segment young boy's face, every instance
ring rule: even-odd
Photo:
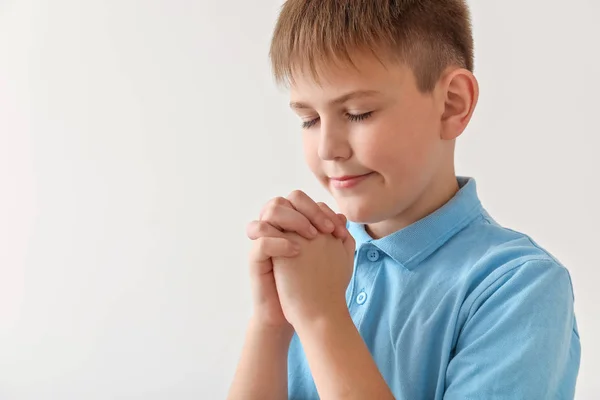
[[[331,66],[327,71],[319,73],[319,84],[308,74],[296,74],[291,85],[291,106],[303,122],[303,140],[306,160],[313,173],[334,197],[342,213],[354,222],[373,223],[393,219],[414,209],[423,197],[435,190],[436,181],[454,177],[452,148],[447,141],[441,139],[441,118],[444,111],[444,101],[436,91],[424,95],[418,90],[415,78],[410,68],[399,63],[388,63],[384,65],[373,56],[365,54],[353,56],[355,66]]]

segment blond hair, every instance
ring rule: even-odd
[[[278,84],[293,81],[293,73],[306,67],[317,81],[319,67],[345,62],[353,65],[351,53],[358,50],[370,50],[377,58],[389,57],[405,63],[413,70],[420,90],[424,92],[431,91],[446,67],[453,65],[473,71],[474,63],[472,30],[469,10],[464,0],[287,0],[282,8],[274,30],[269,53],[274,76]]]

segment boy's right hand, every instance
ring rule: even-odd
[[[299,247],[292,241],[284,237],[284,232],[293,232],[309,240],[317,236],[318,232],[331,233],[342,240],[349,234],[346,228],[346,220],[344,216],[333,211],[324,203],[316,203],[307,195],[300,191],[294,191],[287,198],[277,197],[267,203],[260,214],[259,219],[251,222],[247,228],[247,236],[254,241],[250,254],[250,275],[252,288],[254,308],[254,319],[256,323],[269,328],[280,328],[291,332],[293,328],[287,321],[281,308],[273,274],[272,257],[293,257],[299,254]]]

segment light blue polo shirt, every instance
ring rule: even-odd
[[[441,208],[423,219],[386,237],[376,240],[370,237],[361,224],[349,223],[348,228],[357,242],[354,272],[346,296],[349,312],[395,398],[410,400],[524,399],[528,400],[573,399],[580,360],[580,343],[573,306],[574,297],[569,271],[528,236],[500,226],[485,210],[478,199],[475,180],[458,176],[460,191]],[[299,338],[295,335],[290,346],[288,362],[289,399],[319,399]]]

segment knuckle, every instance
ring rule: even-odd
[[[288,200],[280,196],[276,197],[271,200],[271,205],[274,206],[283,206],[288,204]]]
[[[306,195],[303,191],[299,190],[294,190],[289,194],[288,199],[292,201],[298,200],[306,197]]]
[[[263,221],[258,221],[256,225],[256,232],[261,235],[263,235],[268,234],[270,225],[267,222]]]
[[[295,246],[293,242],[288,240],[286,242],[286,252],[294,252],[295,250]]]
[[[266,215],[272,215],[273,209],[275,209],[283,205],[285,205],[286,200],[284,198],[280,197],[275,197],[268,201],[264,206],[261,211],[259,218],[260,220],[264,219]]]
[[[272,220],[276,213],[277,206],[275,205],[271,205],[264,210],[260,219],[262,221],[268,220]]]
[[[317,204],[321,209],[322,210],[327,213],[331,213],[333,212],[326,203],[322,202],[318,202]]]

